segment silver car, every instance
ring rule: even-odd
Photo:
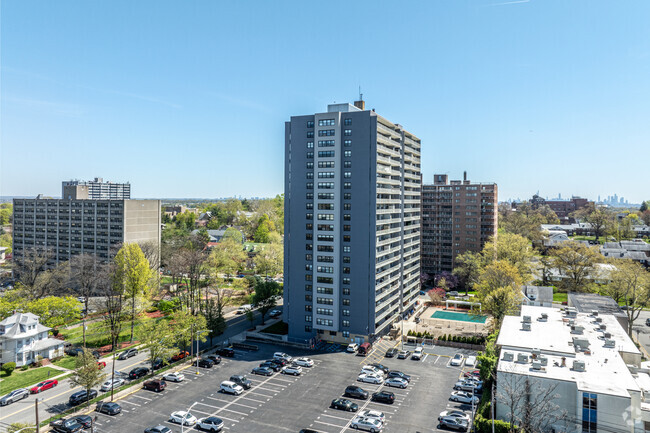
[[[372,433],[377,433],[381,431],[383,426],[382,422],[375,418],[366,418],[358,416],[351,421],[350,427],[354,429],[363,430],[368,431]]]
[[[401,378],[393,377],[385,380],[384,385],[392,387],[396,387],[404,389],[408,386],[408,382]]]
[[[0,406],[4,406],[10,404],[28,397],[29,395],[29,390],[25,388],[19,388],[7,394],[0,399]]]

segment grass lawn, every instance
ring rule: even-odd
[[[57,361],[53,363],[54,365],[72,370],[75,368],[76,364],[76,357],[68,356],[64,356],[64,357]]]
[[[86,346],[90,348],[102,347],[110,344],[110,337],[104,328],[102,322],[95,322],[89,324],[86,331]],[[65,340],[73,344],[82,344],[83,340],[83,330],[81,326],[71,329],[64,329],[60,330],[60,334],[64,336]],[[119,342],[127,341],[130,339],[131,329],[130,321],[123,324],[119,338]],[[134,332],[137,335],[139,324],[136,320]]]
[[[261,332],[272,334],[280,335],[284,335],[288,334],[288,324],[284,322],[280,321],[262,330]]]
[[[585,241],[595,241],[595,236],[575,236],[570,239],[572,239],[578,241],[578,240]],[[607,237],[603,236],[600,236],[598,242],[599,240],[599,244],[603,245]]]
[[[553,296],[553,302],[558,303],[567,302],[568,300],[568,294],[566,293],[554,293]]]
[[[48,367],[41,367],[39,368],[33,368],[26,371],[21,371],[20,369],[16,369],[10,376],[6,376],[4,372],[0,372],[0,377],[3,381],[0,381],[0,395],[4,395],[16,389],[26,387],[30,387],[41,381],[60,374],[62,373],[55,369]]]
[[[261,249],[259,248],[264,248],[264,247],[269,244],[263,243],[245,242],[244,245],[245,249],[250,252],[253,251],[258,251]]]

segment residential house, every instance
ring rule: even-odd
[[[522,288],[522,292],[524,296],[522,303],[524,305],[537,306],[548,307],[552,307],[553,297],[553,287],[547,286],[537,286],[524,285]]]
[[[48,337],[48,332],[51,328],[45,326],[39,323],[39,316],[29,313],[15,313],[15,314],[1,321],[0,322],[0,364],[11,362],[15,362],[17,366],[27,365],[36,362],[38,356],[45,358],[52,358],[63,355],[64,347],[64,342],[60,340]]]

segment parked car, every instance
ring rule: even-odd
[[[58,384],[58,380],[54,379],[50,379],[39,383],[30,389],[30,393],[39,393],[57,386]]]
[[[357,377],[357,381],[362,382],[375,384],[379,384],[383,383],[383,378],[380,376],[376,374],[372,373],[362,373]]]
[[[302,372],[302,367],[298,366],[289,365],[282,367],[281,372],[283,374],[288,374],[296,376],[300,375]]]
[[[220,386],[220,390],[223,392],[230,394],[236,395],[240,395],[244,390],[244,388],[236,383],[232,381],[223,381]]]
[[[116,415],[121,413],[121,407],[118,403],[112,402],[98,402],[96,406],[95,411],[106,414],[111,415]]]
[[[385,357],[390,358],[392,358],[396,356],[399,352],[399,350],[398,349],[393,347],[394,348],[389,349],[385,354]]]
[[[231,358],[235,356],[235,353],[233,348],[229,347],[225,348],[218,349],[216,353],[222,356]]]
[[[382,422],[376,419],[372,418],[367,418],[356,416],[351,422],[350,427],[354,429],[368,431],[372,433],[377,433],[381,431],[383,426]]]
[[[461,366],[463,362],[464,358],[464,357],[462,354],[456,353],[450,362],[450,365],[453,366]]]
[[[271,362],[278,365],[278,366],[282,367],[289,364],[289,362],[284,359],[277,359],[273,358],[266,361]]]
[[[125,380],[121,378],[116,378],[112,380],[110,379],[107,380],[101,385],[100,390],[103,392],[109,391],[112,389],[116,389],[123,385],[125,382]]]
[[[152,427],[150,427],[144,430],[144,433],[172,433],[172,430],[168,427],[160,425]]]
[[[163,380],[151,380],[149,381],[145,381],[143,384],[143,388],[152,391],[156,392],[160,392],[164,390],[167,386],[167,383]]]
[[[367,399],[369,395],[367,391],[363,390],[360,386],[351,385],[347,387],[346,388],[343,395],[346,397],[351,397],[365,400],[366,399]]]
[[[215,416],[211,416],[198,420],[197,426],[202,430],[212,432],[218,432],[223,430],[224,424],[223,420]]]
[[[66,349],[65,349],[64,353],[69,356],[76,356],[83,352],[83,350],[82,348],[74,347],[70,347]]]
[[[291,362],[293,359],[291,356],[283,352],[275,352],[273,356],[274,359],[283,360],[287,362]]]
[[[87,401],[91,400],[97,397],[98,391],[93,389],[92,388],[88,394],[86,390],[82,390],[72,394],[69,398],[69,406],[75,406]]]
[[[456,382],[454,386],[454,390],[467,391],[469,392],[480,393],[482,392],[482,382],[468,379]]]
[[[166,381],[177,382],[181,382],[183,381],[185,377],[182,373],[176,372],[171,372],[164,375],[163,374],[163,379]]]
[[[259,367],[265,367],[270,369],[276,372],[280,371],[282,367],[278,364],[271,361],[267,361],[260,364]]]
[[[466,413],[460,410],[455,409],[453,410],[448,410],[441,412],[438,418],[439,422],[443,417],[454,417],[467,420],[469,422],[470,418],[471,419],[470,415],[466,414]]]
[[[282,311],[278,309],[274,309],[269,312],[269,316],[272,318],[275,318],[281,316],[282,312]]]
[[[408,386],[408,382],[405,380],[401,378],[394,377],[392,378],[388,378],[384,383],[385,386],[394,387],[396,387],[404,389]]]
[[[358,405],[355,403],[349,400],[341,398],[337,398],[337,399],[332,400],[330,407],[330,408],[347,411],[356,412],[358,409]]]
[[[450,399],[451,401],[469,404],[478,404],[479,399],[475,396],[473,396],[467,392],[463,391],[453,391],[451,394]]]
[[[141,377],[143,377],[147,375],[149,371],[149,369],[145,367],[136,367],[130,371],[128,377],[133,380],[133,379],[137,379]]]
[[[187,426],[191,426],[195,425],[198,421],[196,417],[189,412],[185,411],[177,411],[170,414],[169,422],[180,424]]]
[[[400,378],[405,380],[408,382],[410,382],[411,377],[408,375],[400,371],[392,370],[388,372],[388,378]]]
[[[180,351],[179,353],[173,356],[172,356],[171,360],[172,362],[176,362],[181,360],[185,358],[190,355],[189,352],[185,351]]]
[[[383,378],[385,374],[384,370],[378,368],[370,365],[366,365],[362,367],[361,373],[368,373],[377,375]]]
[[[475,367],[477,359],[476,360],[476,356],[468,356],[465,362],[465,366],[470,367]]]
[[[419,346],[417,347],[416,347],[411,357],[412,360],[421,360],[421,359],[423,355],[423,348]]]
[[[444,428],[464,432],[468,430],[469,425],[469,421],[459,418],[450,416],[448,417],[443,417],[439,419],[439,423],[438,428]]]
[[[242,375],[232,375],[229,380],[241,386],[242,388],[246,390],[251,388],[252,387],[252,383],[246,376]]]
[[[78,415],[72,418],[73,419],[80,424],[81,424],[84,429],[89,429],[91,426],[93,422],[93,418],[91,416],[87,415]]]
[[[366,418],[370,418],[377,419],[383,423],[385,422],[385,415],[383,412],[375,410],[363,410],[358,413],[358,417],[359,416]]]
[[[260,367],[254,367],[251,373],[253,374],[260,375],[269,376],[273,375],[274,371],[270,368],[269,367],[265,367],[260,366]]]
[[[152,370],[157,370],[161,368],[165,365],[165,362],[160,358],[156,358],[152,363]]]
[[[394,403],[395,397],[394,393],[385,391],[380,391],[372,394],[372,400],[378,402],[392,404]]]
[[[355,343],[350,343],[347,348],[346,351],[349,353],[356,353],[359,347],[359,344]]]
[[[120,360],[125,360],[138,354],[138,349],[136,348],[130,348],[126,350],[122,352],[121,352],[117,359]]]
[[[645,324],[647,325],[645,326],[650,326],[650,318],[647,318]]]
[[[389,368],[384,365],[380,363],[373,363],[369,365],[377,369],[381,370],[384,374],[388,374],[390,370]]]
[[[252,305],[248,304],[246,304],[241,306],[236,310],[236,314],[244,314],[253,309]]]
[[[201,358],[194,364],[197,366],[203,368],[213,368],[211,367],[215,364],[214,363],[212,360],[205,358]]]
[[[412,353],[408,350],[401,350],[398,355],[397,358],[400,359],[407,359],[411,354]]]
[[[61,418],[53,421],[49,424],[53,431],[57,433],[73,433],[78,432],[83,429],[83,425],[81,424],[73,418],[67,419]]]
[[[98,369],[102,369],[106,367],[106,362],[102,361],[98,361],[97,364]]]
[[[456,291],[449,291],[448,293],[447,291],[447,296],[451,296],[455,297],[459,296],[459,293]]]
[[[464,377],[471,377],[480,378],[480,370],[473,370],[471,371],[467,371],[464,373]]]
[[[221,356],[220,356],[216,354],[211,354],[204,357],[210,360],[216,365],[220,364],[222,360]]]
[[[314,361],[312,359],[304,357],[300,357],[302,358],[297,358],[293,360],[293,364],[303,367],[311,367],[314,365]]]

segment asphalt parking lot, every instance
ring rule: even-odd
[[[448,408],[472,409],[448,400],[454,383],[462,373],[461,369],[448,366],[450,357],[459,350],[445,347],[432,347],[424,349],[426,354],[422,361],[387,359],[382,354],[395,342],[380,342],[368,357],[362,357],[340,351],[302,352],[279,346],[261,344],[258,352],[237,351],[234,359],[224,358],[221,364],[210,369],[199,369],[197,375],[195,366],[184,369],[185,381],[180,383],[168,383],[168,388],[160,393],[139,389],[118,401],[124,411],[116,416],[97,414],[97,433],[143,432],[145,428],[161,424],[169,427],[175,432],[181,432],[181,426],[167,422],[171,413],[192,407],[191,412],[198,418],[214,415],[225,421],[224,431],[264,433],[273,432],[298,432],[303,428],[311,428],[322,433],[341,433],[351,429],[349,425],[355,414],[328,408],[332,399],[341,397],[346,386],[355,384],[372,393],[385,387],[379,385],[355,382],[363,364],[378,362],[413,376],[407,389],[390,388],[397,400],[391,405],[364,400],[354,400],[363,409],[379,410],[385,413],[387,421],[383,432],[420,432],[436,430],[438,413]],[[287,376],[276,373],[271,377],[250,375],[251,369],[272,356],[275,351],[282,351],[294,356],[308,356],[316,362],[312,368],[304,368],[301,376]],[[237,397],[219,392],[220,383],[235,374],[246,374],[254,386]],[[196,428],[185,427],[183,431],[196,431]]]

